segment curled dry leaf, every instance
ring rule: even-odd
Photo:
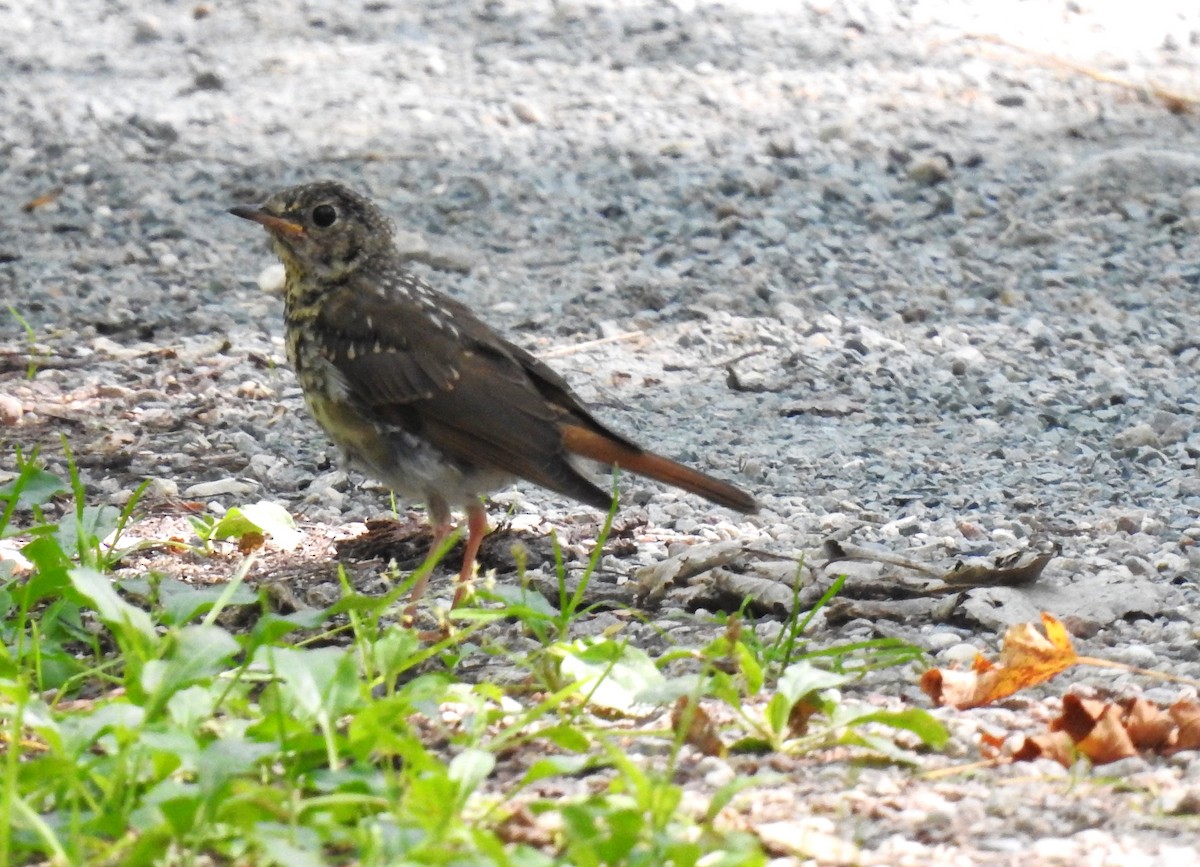
[[[1178,734],[1170,748],[1170,752],[1185,750],[1200,750],[1200,702],[1193,700],[1180,700],[1171,706],[1168,712],[1178,728]]]
[[[728,565],[742,555],[746,545],[739,541],[724,541],[708,545],[697,545],[689,547],[682,552],[657,563],[638,569],[635,575],[637,583],[639,597],[649,601],[660,599],[671,585],[683,585],[692,578],[716,567]]]
[[[1013,761],[1033,761],[1040,758],[1048,758],[1066,767],[1071,765],[1075,756],[1074,743],[1068,733],[1061,731],[1027,737],[1022,744],[1013,754]]]
[[[994,586],[1013,587],[1031,584],[1038,579],[1048,563],[1061,554],[1061,546],[1055,543],[1050,550],[1042,552],[1018,551],[995,558],[992,565],[956,563],[950,571],[941,576],[946,585],[956,588],[990,587]]]
[[[261,532],[252,531],[242,534],[237,540],[237,547],[239,552],[243,555],[247,555],[261,548],[265,543],[265,535]]]
[[[1046,757],[1069,766],[1076,756],[1082,754],[1095,764],[1106,764],[1147,751],[1160,755],[1169,755],[1181,750],[1200,749],[1200,703],[1188,700],[1178,701],[1165,711],[1144,699],[1132,699],[1118,703],[1104,702],[1068,695],[1063,698],[1063,713],[1051,723],[1051,733],[1027,737],[1013,755],[1014,762]]]
[[[962,709],[983,705],[1011,695],[1021,689],[1046,681],[1080,661],[1063,624],[1051,615],[1042,613],[1043,636],[1032,623],[1016,624],[1006,632],[999,662],[995,665],[981,656],[976,657],[972,672],[947,669],[931,669],[922,676],[920,683],[922,689],[938,705],[950,705]]]
[[[676,731],[686,726],[683,740],[707,756],[725,756],[726,748],[719,736],[716,726],[709,715],[699,704],[694,702],[686,696],[681,696],[676,702],[672,710],[671,720],[672,726]]]
[[[1175,721],[1154,704],[1141,698],[1134,698],[1122,703],[1124,711],[1124,723],[1133,744],[1140,750],[1148,749],[1157,751],[1167,745],[1176,726]]]
[[[1105,764],[1136,755],[1137,750],[1123,723],[1123,711],[1120,706],[1091,699],[1085,699],[1070,694],[1064,697],[1062,715],[1051,724],[1052,731],[1063,731],[1069,735],[1078,751],[1089,758],[1095,764]]]
[[[822,710],[821,705],[802,697],[791,708],[788,718],[788,731],[791,736],[796,738],[803,737],[808,731],[808,723],[811,718]]]

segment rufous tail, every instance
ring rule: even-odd
[[[584,427],[569,424],[562,426],[564,446],[570,453],[593,460],[618,467],[623,470],[653,479],[698,495],[712,502],[743,513],[757,513],[758,505],[753,497],[736,487],[660,455],[631,446]]]

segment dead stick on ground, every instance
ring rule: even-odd
[[[1191,96],[1173,91],[1153,83],[1143,84],[1108,73],[1065,58],[1027,48],[1011,42],[993,34],[966,34],[964,38],[972,40],[1004,46],[1034,59],[1046,65],[1062,67],[1098,81],[1149,95],[1161,101],[1167,109],[1173,113],[1185,113],[1200,104],[1200,96]]]

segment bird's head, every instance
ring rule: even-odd
[[[326,180],[288,188],[276,193],[260,206],[238,206],[230,209],[230,213],[263,225],[270,234],[275,251],[284,263],[290,277],[309,277],[324,280],[339,279],[351,273],[372,257],[392,250],[394,228],[390,220],[367,198],[354,192],[338,182]]]

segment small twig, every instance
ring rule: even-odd
[[[849,543],[828,540],[823,544],[823,549],[828,558],[825,565],[841,561],[877,562],[906,568],[936,578],[942,578],[942,572],[917,561],[887,551],[867,548]]]
[[[598,346],[635,339],[639,337],[645,337],[644,332],[638,331],[625,332],[596,339],[573,345],[550,350],[538,354],[538,358],[545,359],[562,357],[585,351]]]
[[[1045,65],[1059,67],[1084,75],[1100,82],[1110,84],[1140,93],[1145,93],[1158,100],[1172,113],[1185,113],[1200,104],[1200,96],[1191,96],[1173,91],[1153,83],[1139,83],[1065,58],[1028,48],[1011,42],[995,34],[965,34],[964,38],[1003,46],[1032,58]]]

